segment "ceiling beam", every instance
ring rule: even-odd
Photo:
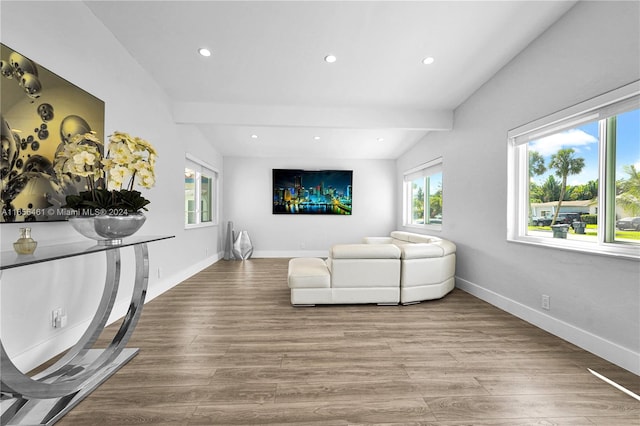
[[[281,127],[296,127],[348,129],[392,129],[433,131],[440,130],[451,130],[453,125],[453,110],[435,110],[400,108],[374,108],[328,107],[247,105],[193,102],[177,102],[172,105],[174,122],[184,124],[206,124]]]

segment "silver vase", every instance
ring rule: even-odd
[[[233,245],[233,253],[236,259],[243,260],[249,259],[253,252],[253,247],[247,231],[241,231],[238,235]]]
[[[69,222],[76,231],[88,238],[96,240],[99,245],[117,245],[122,243],[122,238],[130,236],[139,230],[146,220],[146,216],[140,213],[136,213],[123,216],[102,215],[94,216],[73,216],[69,217]]]
[[[232,248],[234,241],[234,237],[233,222],[228,220],[227,232],[225,240],[224,256],[224,260],[229,260],[233,259]]]

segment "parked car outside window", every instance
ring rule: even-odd
[[[621,219],[616,222],[616,227],[620,230],[626,230],[630,229],[633,230],[640,231],[640,217],[627,217]]]
[[[581,213],[559,213],[557,218],[555,224],[567,224],[572,225],[576,221],[581,221]],[[550,226],[552,222],[553,216],[543,217],[535,216],[531,218],[531,224],[535,226]]]
[[[579,213],[559,213],[555,224],[567,224],[572,225],[574,221],[581,221],[581,214]]]
[[[552,219],[552,217],[541,217],[533,216],[531,220],[532,225],[537,226],[550,226]]]

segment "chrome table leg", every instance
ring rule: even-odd
[[[135,282],[128,311],[113,339],[106,349],[93,349],[94,344],[102,332],[114,305],[118,291],[121,271],[120,252],[119,248],[106,251],[107,269],[103,293],[97,310],[87,330],[75,345],[56,363],[41,373],[29,378],[13,364],[0,341],[0,360],[2,368],[1,386],[2,396],[0,402],[1,412],[0,425],[51,425],[137,354],[138,349],[125,347],[140,317],[147,291],[149,262],[147,245],[144,243],[133,246],[135,254]]]

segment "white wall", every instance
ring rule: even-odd
[[[398,160],[397,186],[401,186],[401,172],[441,154],[444,158],[444,220],[441,235],[454,241],[458,247],[457,285],[496,305],[635,372],[640,374],[640,267],[637,261],[611,258],[548,248],[527,246],[506,241],[507,199],[507,131],[513,128],[631,82],[640,78],[639,2],[580,2],[456,110],[453,131],[448,133],[431,133]],[[540,305],[541,294],[551,295],[551,311],[541,311]]]
[[[270,158],[225,157],[224,218],[233,222],[236,231],[247,230],[254,246],[254,257],[326,256],[331,245],[341,243],[358,243],[364,236],[387,235],[396,223],[392,204],[395,198],[394,180],[395,174],[395,162],[390,160],[330,160],[307,158],[274,159]],[[273,168],[294,169],[334,169],[353,170],[353,212],[351,216],[303,215],[272,215],[272,172]]]
[[[217,227],[184,231],[184,158],[187,151],[222,170],[222,158],[207,142],[202,134],[188,126],[178,126],[173,123],[168,99],[150,77],[102,25],[82,2],[12,2],[2,1],[1,39],[3,43],[101,99],[105,102],[105,134],[120,130],[142,137],[153,143],[159,153],[156,187],[143,193],[151,200],[146,223],[138,233],[149,235],[175,235],[176,239],[150,244],[150,276],[148,300],[218,259],[221,249]],[[86,257],[54,262],[6,271],[2,275],[0,315],[2,342],[18,367],[28,370],[74,343],[88,323],[97,304],[103,282],[104,256],[92,255]],[[33,236],[42,246],[82,239],[66,222],[31,224]],[[125,314],[131,287],[125,283],[133,276],[132,249],[124,249],[122,291],[115,308],[114,319]],[[19,224],[1,224],[0,229],[0,249],[12,250],[11,243],[17,239]],[[68,312],[69,326],[64,329],[53,329],[50,325],[51,310],[63,306]]]

